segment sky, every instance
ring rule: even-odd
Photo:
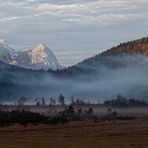
[[[22,50],[28,48],[32,48],[36,46],[40,42],[47,44],[52,50],[55,54],[60,64],[66,66],[73,65],[81,61],[86,58],[90,57],[116,45],[120,43],[128,41],[137,39],[148,35],[148,0],[0,0],[0,34],[4,36],[7,40],[10,46],[18,50]]]

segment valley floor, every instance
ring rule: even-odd
[[[72,122],[64,124],[52,125],[29,125],[26,127],[19,125],[15,125],[7,127],[0,128],[0,148],[148,148],[148,119],[138,119],[136,120],[120,122],[122,121],[108,122],[110,121],[102,122],[104,121],[96,122],[91,121],[79,122]]]
[[[103,116],[107,114],[109,107],[112,111],[116,111],[120,116],[133,116],[139,118],[148,118],[148,105],[144,106],[126,107],[114,107],[110,106],[96,105],[77,105],[79,106],[74,106],[75,111],[76,111],[80,108],[84,111],[86,108],[87,110],[91,107],[92,108],[95,115],[99,116]],[[28,105],[21,105],[23,106],[15,105],[0,105],[0,111],[5,111],[20,110],[24,110],[34,112],[41,113],[41,114],[43,113],[48,116],[51,116],[55,115],[59,112],[65,110],[66,107],[69,107],[67,106],[47,106],[49,105],[44,106]]]

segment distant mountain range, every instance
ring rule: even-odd
[[[147,57],[148,55],[148,37],[144,37],[144,38],[136,40],[130,42],[122,43],[121,44],[117,46],[107,50],[99,54],[84,60],[76,65],[68,67],[68,68],[55,72],[55,75],[60,75],[64,77],[71,76],[69,77],[73,77],[77,75],[88,75],[90,78],[90,74],[97,74],[98,76],[98,72],[100,72],[102,68],[102,65],[104,68],[104,66],[109,68],[112,69],[124,67],[131,65],[135,65],[139,63],[144,64],[141,56]]]
[[[47,53],[48,47],[42,44],[40,44],[34,49],[19,53],[14,52],[13,49],[9,48],[5,40],[1,39],[0,43],[1,45],[0,49],[2,54],[0,54],[0,59],[4,62],[0,62],[0,99],[9,100],[7,99],[15,100],[21,96],[25,96],[29,98],[42,97],[40,96],[51,97],[57,97],[61,93],[66,96],[74,96],[82,98],[89,98],[93,100],[102,99],[100,100],[112,98],[120,94],[126,97],[131,98],[144,99],[148,99],[148,82],[147,78],[148,72],[148,37],[146,37],[141,39],[121,44],[97,55],[89,58],[83,61],[76,65],[59,70],[61,66],[60,67],[55,58],[51,58],[54,63],[52,67],[51,64],[52,65],[48,58],[41,58],[40,49],[42,53]],[[46,69],[47,69],[47,65],[53,68],[46,71],[44,70],[32,70],[35,69],[40,69],[42,65]],[[13,60],[17,60],[17,64],[10,65]],[[33,62],[26,64],[26,63],[29,58]],[[36,62],[37,63],[43,63],[38,65],[40,66],[36,68]],[[50,52],[47,54],[52,57]],[[24,59],[24,53],[27,56]],[[17,67],[21,65],[24,68]],[[29,67],[33,69],[25,69]],[[54,65],[57,67],[53,69]],[[21,59],[21,54],[23,55]],[[56,69],[58,70],[51,70]]]
[[[0,60],[8,64],[15,65],[26,68],[33,69],[37,69],[35,70],[42,69],[46,69],[44,70],[51,69],[55,70],[60,69],[61,69],[64,67],[60,65],[57,60],[56,57],[53,52],[49,49],[47,45],[41,43],[36,46],[35,48],[31,49],[29,49],[21,51],[17,51],[9,47],[9,46],[5,38],[1,37],[0,40]]]

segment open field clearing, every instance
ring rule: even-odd
[[[19,125],[9,126],[11,127],[0,128],[0,148],[148,148],[148,121],[136,120],[138,121],[122,122],[72,122],[64,124],[52,125],[39,125],[37,126],[33,125],[29,125],[25,127]]]
[[[92,107],[94,114],[98,116],[103,116],[107,114],[108,107],[112,109],[112,111],[116,111],[119,115],[124,116],[128,116],[143,117],[148,117],[148,106],[136,107],[137,106],[131,107],[118,107],[106,106],[100,105],[102,106],[96,105],[77,105],[79,106],[74,106],[75,111],[76,111],[80,108],[84,110],[89,108]],[[17,105],[0,105],[0,111],[5,111],[22,110],[34,112],[37,112],[42,114],[43,113],[48,116],[51,116],[56,114],[61,111],[65,110],[66,107],[69,107],[67,106],[47,106],[49,105],[44,106],[28,105],[19,106]]]

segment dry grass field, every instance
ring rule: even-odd
[[[0,148],[148,148],[148,121],[144,120],[135,120],[137,121],[119,122],[82,122],[73,122],[64,124],[52,125],[29,125],[25,127],[19,125],[15,125],[3,128],[0,128]]]

